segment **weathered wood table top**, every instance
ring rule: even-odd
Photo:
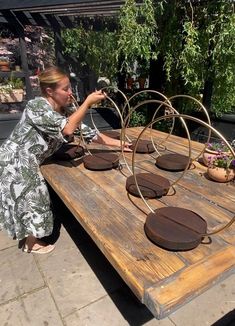
[[[146,305],[156,318],[161,319],[235,271],[235,223],[227,229],[212,236],[211,244],[201,244],[196,248],[190,251],[172,252],[162,249],[150,241],[146,236],[144,230],[144,223],[149,210],[140,198],[128,195],[125,189],[126,178],[131,174],[123,163],[121,170],[97,171],[92,171],[85,169],[81,158],[71,161],[52,161],[42,166],[41,170],[45,178],[95,242],[102,252],[142,303]],[[234,215],[235,209],[235,188],[234,183],[217,183],[207,179],[205,166],[198,162],[194,162],[194,168],[189,169],[183,177],[175,186],[175,195],[170,191],[168,195],[161,198],[148,200],[149,205],[154,209],[166,206],[175,206],[190,209],[201,215],[207,222],[209,231],[216,230],[230,221]],[[155,165],[154,155],[142,154],[136,154],[136,163],[137,171],[144,172],[149,171],[166,177],[172,182],[178,178],[180,172],[172,172],[160,170]],[[188,139],[171,136],[166,145],[168,152],[188,154]],[[138,128],[129,128],[127,134],[134,140],[142,129]],[[203,145],[193,141],[193,155],[199,154]],[[159,131],[154,131],[154,139],[166,138],[165,134]],[[131,163],[132,153],[125,153],[126,161]],[[88,145],[95,149],[101,145]],[[124,162],[121,156],[120,163]],[[148,137],[148,130],[145,136]]]

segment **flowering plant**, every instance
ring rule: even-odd
[[[220,142],[216,142],[208,143],[206,144],[206,148],[212,151],[215,151],[219,153],[226,152],[230,151],[229,150],[228,146],[223,142],[222,141]]]
[[[0,81],[0,92],[3,93],[10,93],[15,89],[22,89],[23,87],[23,82],[20,78],[16,78],[12,76],[11,76],[9,80],[7,81]]]
[[[235,169],[235,159],[232,159],[230,155],[226,155],[226,154],[219,153],[219,154],[212,157],[208,157],[208,167],[213,168],[213,167],[217,167],[227,169]]]
[[[9,61],[9,58],[6,56],[0,55],[0,61],[7,62]]]

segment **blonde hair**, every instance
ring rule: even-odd
[[[58,67],[54,66],[47,68],[40,73],[38,77],[39,77],[39,82],[41,91],[44,96],[47,93],[46,90],[49,87],[53,89],[54,89],[57,87],[57,83],[61,81],[63,78],[68,77],[66,73]]]

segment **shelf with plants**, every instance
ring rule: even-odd
[[[21,102],[23,101],[24,93],[24,82],[22,77],[15,77],[18,75],[15,75],[12,71],[9,75],[5,75],[5,73],[3,77],[0,73],[0,102],[3,103],[10,103]]]

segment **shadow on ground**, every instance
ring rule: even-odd
[[[150,311],[136,298],[132,292],[124,282],[90,237],[52,189],[50,189],[51,198],[56,216],[56,221],[53,233],[51,236],[43,238],[49,243],[55,243],[59,237],[61,224],[66,230],[89,265],[114,303],[129,325],[134,326],[139,326],[144,324],[154,318]],[[118,289],[110,289],[110,276],[118,285]]]
[[[235,309],[231,311],[224,316],[220,319],[211,325],[212,326],[235,326]]]

